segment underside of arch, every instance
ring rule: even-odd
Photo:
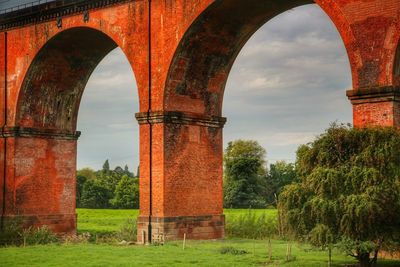
[[[396,86],[400,86],[400,41],[399,41],[396,52],[395,56],[393,73],[394,77],[394,83]]]
[[[220,0],[211,5],[199,16],[186,33],[176,51],[167,78],[165,92],[165,109],[203,114],[210,116],[221,116],[224,88],[231,68],[239,52],[247,41],[261,26],[274,17],[286,11],[299,6],[314,3],[314,1],[307,0],[285,1],[266,1],[250,0],[246,1]]]
[[[18,102],[16,120],[16,125],[22,127],[37,128],[70,132],[75,131],[80,100],[87,82],[92,72],[103,58],[118,45],[110,38],[102,32],[89,28],[78,27],[70,29],[60,33],[47,42],[47,43],[40,51],[33,61],[24,80],[21,90]]]

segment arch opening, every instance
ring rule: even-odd
[[[200,15],[187,31],[174,55],[167,78],[164,97],[165,109],[186,112],[192,112],[212,116],[221,116],[224,90],[232,66],[238,54],[249,39],[259,28],[278,15],[296,7],[316,3],[312,1],[307,0],[285,1],[259,1],[255,0],[243,1],[223,0],[225,1],[217,1]]]
[[[32,62],[26,74],[19,93],[15,118],[15,125],[19,132],[16,136],[15,149],[17,153],[14,165],[15,173],[15,196],[16,202],[13,207],[18,210],[10,212],[26,216],[27,224],[36,226],[47,225],[55,232],[62,233],[76,233],[77,218],[75,209],[77,192],[76,185],[77,157],[77,139],[81,133],[76,132],[79,108],[82,96],[91,75],[102,60],[119,45],[107,35],[100,31],[85,27],[78,27],[66,30],[56,35],[42,47]],[[106,127],[107,122],[102,121]]]
[[[104,57],[111,51],[117,47],[117,44],[110,38],[102,32],[89,28],[73,28],[60,33],[47,42],[35,58],[30,67],[25,77],[18,102],[16,118],[16,125],[22,127],[58,130],[65,132],[73,132],[76,130],[77,118],[80,100],[87,82],[92,72]]]
[[[213,187],[194,192],[191,187],[179,196],[188,198],[194,195],[202,195],[201,202],[197,201],[190,205],[181,205],[192,213],[196,212],[200,215],[210,214],[217,215],[223,215],[223,147],[222,130],[225,120],[221,116],[225,87],[232,67],[238,55],[243,47],[251,37],[259,28],[278,15],[294,8],[309,4],[314,4],[314,1],[303,0],[287,1],[264,1],[252,0],[246,1],[226,0],[214,1],[205,11],[199,15],[186,32],[175,51],[166,79],[164,90],[164,110],[176,114],[182,118],[186,116],[191,122],[187,125],[178,127],[167,124],[163,130],[166,136],[171,136],[165,149],[165,168],[175,170],[166,173],[164,182],[167,192],[174,192],[180,185],[178,181],[186,181],[190,177],[197,182],[190,183],[194,188],[198,183],[200,189],[203,184],[213,184]],[[213,232],[213,236],[223,236],[223,230],[218,229]],[[178,155],[192,155],[183,159]],[[210,123],[216,121],[223,122],[216,125]],[[240,113],[243,107],[237,106]],[[169,202],[164,205],[169,208]],[[205,211],[202,207],[209,207]],[[208,123],[198,123],[199,121]]]
[[[232,67],[226,86],[224,98],[223,111],[224,116],[231,118],[224,129],[224,140],[225,148],[229,141],[245,138],[258,141],[267,151],[268,164],[274,164],[280,161],[294,163],[296,159],[296,151],[298,147],[311,141],[334,121],[346,123],[351,122],[352,114],[352,107],[345,95],[345,89],[351,87],[351,75],[350,66],[345,48],[336,29],[327,16],[317,5],[305,5],[290,10],[275,17],[264,25],[250,38],[241,51]]]

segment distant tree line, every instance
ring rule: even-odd
[[[139,208],[139,168],[137,175],[130,171],[127,165],[123,168],[118,166],[113,170],[110,169],[110,165],[108,160],[106,160],[101,170],[95,171],[89,168],[84,168],[77,171],[77,185],[76,202],[78,208],[104,208],[127,209]]]

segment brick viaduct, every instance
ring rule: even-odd
[[[255,31],[273,17],[292,8],[315,2],[311,0],[142,0],[59,0],[54,2],[1,15],[0,20],[0,213],[2,225],[14,216],[22,216],[26,225],[49,225],[55,232],[74,233],[76,229],[75,200],[75,185],[77,140],[76,123],[80,100],[88,78],[99,62],[114,48],[120,47],[131,64],[138,86],[140,112],[136,116],[140,126],[140,215],[138,219],[138,241],[163,234],[170,239],[181,238],[184,232],[190,238],[204,239],[221,237],[225,234],[222,197],[222,129],[225,122],[221,112],[225,84],[235,58],[243,46]],[[329,16],[338,29],[348,53],[352,73],[353,89],[346,92],[353,105],[354,125],[358,127],[369,125],[400,126],[400,0],[314,0]]]

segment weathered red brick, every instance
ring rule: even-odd
[[[89,10],[89,20],[85,21],[81,11],[62,16],[62,27],[57,27],[55,16],[37,22],[5,27],[0,36],[0,121],[3,133],[0,142],[0,203],[0,212],[4,219],[22,215],[32,225],[48,224],[57,232],[74,232],[76,225],[75,209],[76,121],[80,98],[89,75],[107,52],[118,45],[127,57],[135,74],[139,92],[140,152],[140,215],[138,223],[138,235],[140,240],[143,229],[147,234],[147,224],[152,218],[153,234],[163,233],[170,239],[182,238],[184,232],[191,238],[218,238],[223,236],[222,183],[222,106],[225,84],[235,58],[250,36],[269,19],[292,8],[314,2],[301,0],[272,1],[220,1],[218,5],[212,0],[177,0],[173,1],[125,1]],[[354,106],[354,124],[358,127],[369,125],[400,126],[400,108],[397,93],[400,82],[400,59],[398,50],[400,35],[400,0],[315,0],[317,4],[328,14],[340,33],[348,54],[353,78],[353,88],[349,96]]]

